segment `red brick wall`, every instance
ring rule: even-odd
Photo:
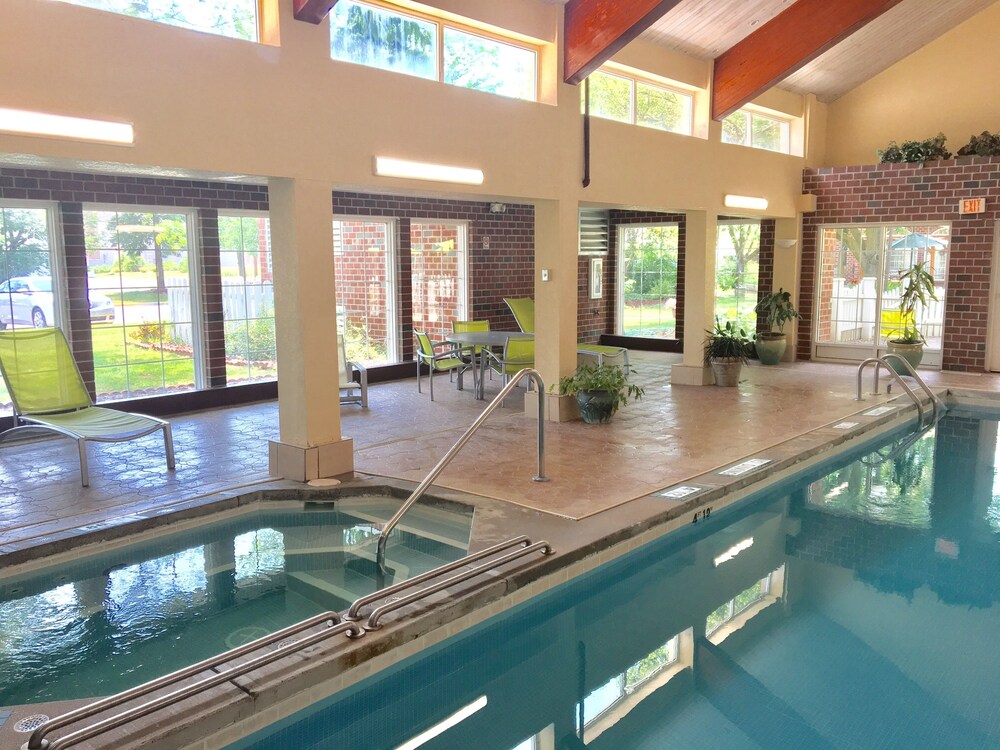
[[[760,222],[760,235],[758,259],[758,301],[765,295],[772,291],[774,266],[775,232],[775,221],[771,219],[765,219]],[[757,324],[757,330],[766,330],[766,320],[760,315]]]
[[[803,191],[817,196],[817,211],[804,218],[799,308],[804,320],[799,327],[798,356],[804,359],[810,358],[816,289],[817,243],[818,227],[827,224],[898,223],[927,223],[950,222],[952,226],[951,252],[943,337],[943,368],[949,370],[984,371],[994,225],[1000,214],[1000,157],[962,157],[921,166],[917,164],[888,164],[805,170],[803,174]],[[987,197],[986,213],[963,216],[958,213],[959,200],[968,197]]]
[[[488,320],[494,330],[518,330],[515,321],[503,301],[503,297],[534,297],[534,206],[508,203],[502,213],[490,212],[490,203],[483,202],[341,192],[333,193],[333,208],[335,215],[389,218],[397,220],[397,273],[399,280],[400,349],[404,362],[413,358],[412,332],[415,314],[423,314],[415,307],[411,294],[412,276],[415,271],[412,250],[413,243],[421,240],[412,236],[412,225],[442,220],[466,222],[469,259],[469,319]]]

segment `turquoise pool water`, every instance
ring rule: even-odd
[[[344,610],[358,597],[377,590],[374,523],[384,523],[398,507],[398,499],[367,497],[320,504],[297,504],[295,509],[256,510],[56,567],[21,576],[0,578],[0,707],[54,700],[99,697],[119,692],[328,610]],[[466,555],[472,518],[471,508],[422,506],[392,534],[387,551],[388,585]]]
[[[892,439],[882,451],[851,457],[775,487],[581,577],[233,746],[230,750],[368,750],[415,747],[463,750],[660,750],[666,748],[1000,748],[1000,484],[997,477],[997,420],[955,414],[896,455]]]

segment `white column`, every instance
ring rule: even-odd
[[[332,224],[332,187],[326,182],[283,178],[269,180],[269,199],[273,256],[273,269],[279,381],[279,440],[269,442],[270,473],[274,476],[303,481],[353,472],[353,442],[341,437]]]
[[[718,216],[716,212],[692,211],[686,213],[684,282],[685,286],[684,311],[683,363],[671,366],[671,383],[678,385],[708,385],[714,382],[710,368],[703,365],[705,331],[714,325],[715,266]]]
[[[578,206],[576,201],[562,200],[538,201],[535,205],[535,364],[547,386],[555,385],[557,390],[546,393],[547,419],[554,421],[567,421],[578,417],[575,399],[558,396],[557,388],[560,377],[571,374],[576,369],[576,361],[578,290]],[[526,411],[530,413],[536,409],[534,399],[526,399]]]

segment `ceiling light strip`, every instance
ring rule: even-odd
[[[134,130],[132,124],[66,116],[16,109],[0,108],[0,131],[27,135],[57,137],[126,145],[134,144]]]
[[[381,156],[374,156],[374,174],[378,176],[384,176],[433,181],[480,185],[484,180],[483,170],[477,169],[411,161]]]

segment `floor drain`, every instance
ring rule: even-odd
[[[24,718],[18,721],[14,726],[14,731],[20,733],[31,733],[41,725],[49,720],[48,715],[36,714]]]
[[[226,637],[224,642],[229,649],[233,649],[246,644],[259,638],[269,635],[269,631],[259,626],[246,626],[237,629],[231,633]]]

